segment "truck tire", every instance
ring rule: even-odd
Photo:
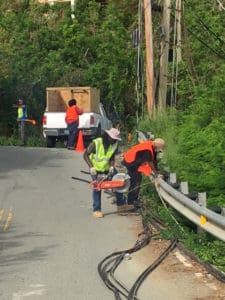
[[[48,148],[54,148],[56,144],[56,137],[52,136],[47,136],[46,139],[46,144]]]

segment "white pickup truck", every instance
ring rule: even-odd
[[[43,134],[46,140],[47,147],[55,147],[57,141],[61,141],[66,142],[68,137],[69,133],[67,129],[67,125],[65,122],[65,112],[45,112],[43,116]],[[88,112],[84,113],[79,116],[79,129],[82,130],[83,135],[84,139],[96,137],[100,135],[102,130],[109,130],[112,126],[112,122],[108,119],[104,108],[101,102],[99,109],[100,113]]]

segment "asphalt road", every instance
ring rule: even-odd
[[[122,217],[115,215],[116,208],[107,197],[103,192],[103,211],[106,216],[102,219],[94,219],[91,214],[92,210],[91,192],[88,183],[72,179],[72,177],[79,177],[85,180],[90,180],[89,176],[81,171],[88,171],[82,157],[82,153],[60,149],[7,147],[0,147],[0,300],[7,300],[97,300],[101,299],[108,300],[115,299],[113,294],[103,283],[96,269],[100,261],[111,253],[133,247],[142,228],[140,217]],[[194,276],[196,272],[194,265],[192,270],[185,268],[184,264],[178,261],[175,252],[170,259],[159,268],[144,284],[138,295],[138,299],[168,300],[215,299],[213,295],[221,294],[221,286],[214,282],[212,278],[205,276],[208,281],[200,280]],[[117,274],[129,289],[138,277],[148,265],[152,258],[159,254],[161,246],[153,245],[131,256],[130,260],[124,261],[118,269]],[[174,270],[174,265],[179,266]],[[201,298],[202,296],[211,298]],[[214,285],[210,287],[209,283]]]

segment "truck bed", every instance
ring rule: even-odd
[[[47,112],[43,115],[46,120],[45,124],[43,124],[43,129],[55,129],[53,128],[66,129],[67,127],[67,125],[65,121],[65,112]],[[79,115],[79,124],[78,128],[83,129],[87,129],[91,128],[96,127],[96,124],[99,124],[101,117],[99,114],[95,113],[84,113],[81,115]]]

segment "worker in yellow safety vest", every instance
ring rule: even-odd
[[[115,155],[118,149],[118,141],[121,141],[120,132],[117,128],[112,128],[109,130],[105,130],[102,136],[97,138],[93,140],[85,151],[83,157],[88,166],[90,170],[90,174],[93,180],[98,180],[99,176],[105,175],[110,173],[112,176],[116,174],[115,163]],[[101,208],[101,190],[93,190],[93,217],[98,218],[102,218],[103,214]],[[125,202],[124,197],[122,193],[117,193],[116,191],[117,208],[119,212],[125,209]]]
[[[16,105],[12,106],[17,108],[17,118],[19,130],[19,134],[20,136],[21,142],[20,146],[25,146],[26,144],[26,136],[25,132],[26,128],[25,129],[25,124],[27,117],[27,110],[26,105],[25,105],[23,100],[21,99],[18,100],[18,105]]]

